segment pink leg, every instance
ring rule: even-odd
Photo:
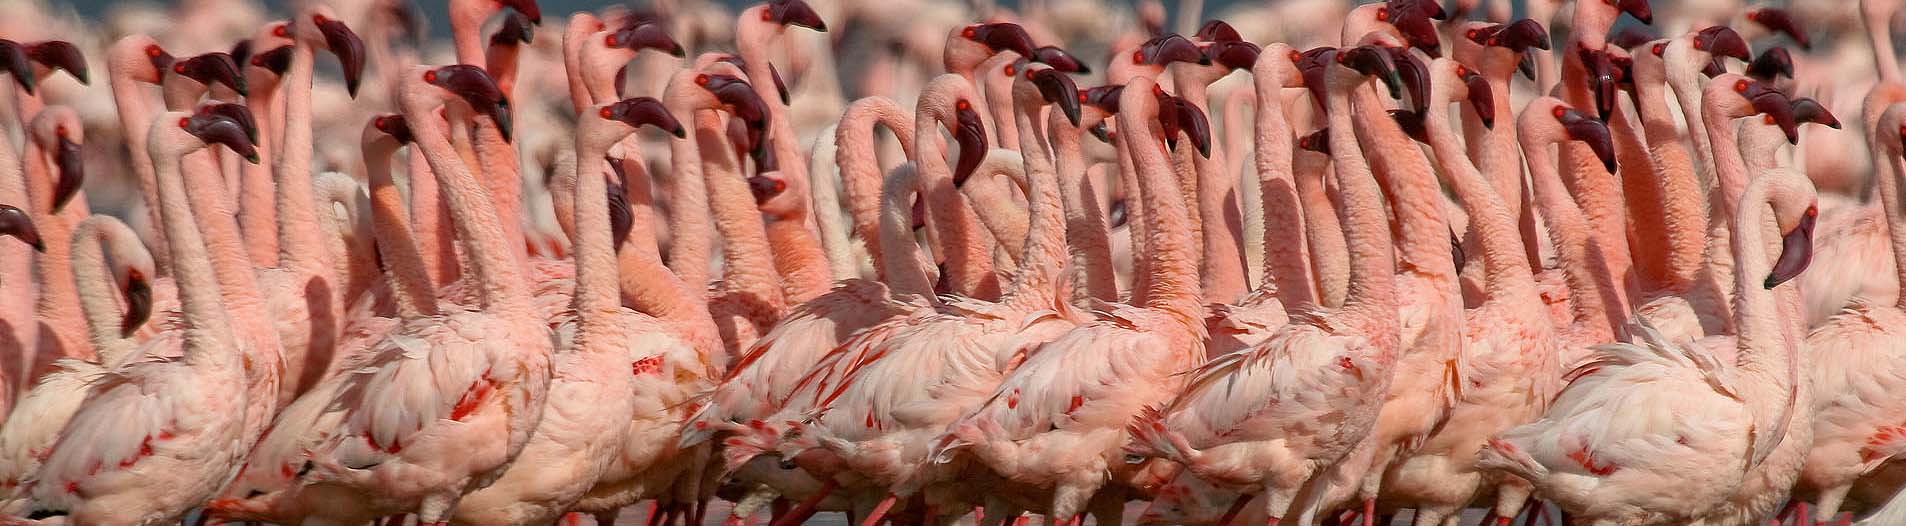
[[[1364,526],[1376,526],[1375,523],[1377,516],[1375,512],[1375,503],[1374,498],[1363,500],[1362,515],[1362,522]]]
[[[1281,518],[1275,517],[1271,517],[1267,519],[1266,526],[1278,526]]]
[[[890,494],[879,502],[867,518],[862,521],[860,526],[877,526],[889,510],[894,506],[897,501],[897,497]]]
[[[800,503],[784,517],[773,522],[771,526],[795,526],[804,522],[814,514],[819,503],[835,489],[836,483],[829,479],[823,486],[819,492]]]
[[[646,526],[662,526],[661,521],[665,512],[664,506],[659,500],[651,503],[649,513],[646,522]]]
[[[1224,514],[1220,518],[1216,526],[1230,526],[1231,522],[1239,515],[1245,506],[1252,498],[1252,494],[1240,494],[1234,501]]]

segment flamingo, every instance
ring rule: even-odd
[[[781,177],[794,195],[806,196],[809,183],[806,158],[800,153],[797,137],[788,118],[787,102],[772,82],[774,75],[768,55],[768,46],[784,35],[788,26],[798,26],[825,33],[828,26],[811,7],[801,0],[780,0],[742,10],[737,16],[735,25],[737,53],[744,63],[743,68],[756,93],[766,103],[768,123],[763,137],[781,168]],[[770,228],[776,248],[775,267],[783,278],[784,294],[793,302],[803,302],[825,293],[830,288],[831,280],[825,256],[812,230],[810,217],[796,217],[792,222],[771,222]],[[800,228],[792,233],[782,229],[791,224]]]
[[[310,452],[312,469],[300,478],[305,489],[354,491],[377,497],[362,508],[317,510],[320,515],[341,516],[370,513],[374,516],[415,509],[421,522],[433,524],[446,522],[460,497],[491,482],[510,465],[540,421],[549,379],[550,335],[546,324],[532,311],[530,298],[493,215],[479,208],[488,199],[468,168],[457,160],[442,125],[430,120],[435,109],[445,108],[455,129],[466,130],[468,115],[481,111],[504,123],[508,104],[487,75],[474,66],[412,67],[402,82],[399,100],[415,138],[441,181],[456,221],[454,225],[470,254],[472,276],[482,302],[474,308],[403,321],[404,326],[366,350],[372,357],[338,388],[334,406],[345,413],[343,424],[328,441]],[[388,477],[392,469],[411,474],[401,478]],[[408,404],[390,404],[389,400],[408,400]]]
[[[7,508],[11,515],[66,515],[70,520],[87,523],[148,525],[173,522],[212,494],[242,459],[250,413],[259,407],[246,403],[255,372],[245,365],[257,352],[247,340],[235,336],[213,275],[214,269],[185,200],[185,176],[198,181],[217,176],[206,172],[180,174],[181,157],[219,143],[250,159],[256,154],[239,122],[217,112],[165,112],[155,118],[148,129],[149,154],[157,171],[164,227],[178,250],[173,253],[187,329],[174,338],[156,340],[133,352],[136,357],[162,346],[180,345],[184,356],[177,360],[140,359],[100,376],[19,498]]]
[[[84,335],[59,330],[63,327],[79,327],[85,324],[78,291],[72,278],[69,258],[71,230],[90,213],[83,197],[78,194],[85,175],[80,159],[85,140],[83,126],[76,111],[63,106],[52,106],[43,110],[33,118],[28,128],[28,140],[21,156],[26,193],[33,203],[34,222],[41,236],[50,246],[45,255],[38,258],[37,275],[41,290],[35,306],[39,323],[36,354],[29,378],[38,378],[51,371],[53,361],[63,358],[92,359],[94,351]]]
[[[290,23],[274,22],[264,25],[251,39],[240,45],[249,52],[241,65],[248,92],[244,102],[255,118],[267,123],[257,142],[262,161],[257,165],[245,164],[239,183],[238,217],[246,242],[247,251],[254,266],[265,268],[278,267],[277,194],[272,169],[281,149],[279,127],[274,124],[279,116],[276,111],[280,84],[289,69],[294,43],[290,37]]]
[[[1796,394],[1795,341],[1784,337],[1790,317],[1779,312],[1776,288],[1805,269],[1817,207],[1812,186],[1792,172],[1771,174],[1747,183],[1734,223],[1733,249],[1739,270],[1734,288],[1740,307],[1734,311],[1739,336],[1706,339],[1697,348],[1670,340],[1643,324],[1633,329],[1640,342],[1598,345],[1589,360],[1566,376],[1567,383],[1542,419],[1491,438],[1479,454],[1478,468],[1523,477],[1580,521],[1591,524],[1687,522],[1717,510],[1741,486],[1745,474],[1765,461],[1785,434]],[[1551,140],[1562,133],[1561,119],[1584,119],[1550,99],[1523,113],[1524,136]],[[1762,225],[1776,224],[1785,248],[1774,262],[1763,256]],[[1737,364],[1714,357],[1709,349],[1731,347],[1738,349]],[[1742,95],[1753,97],[1773,93],[1743,80]],[[1543,108],[1559,108],[1552,125]],[[1668,499],[1662,485],[1675,488]]]

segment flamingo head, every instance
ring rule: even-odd
[[[1225,68],[1227,72],[1233,70],[1249,70],[1256,62],[1262,51],[1258,45],[1240,40],[1235,41],[1221,41],[1206,43],[1202,51],[1214,63]]]
[[[27,94],[34,94],[36,84],[34,72],[24,48],[18,43],[10,40],[0,39],[0,71],[12,73],[16,81]]]
[[[251,54],[247,61],[247,65],[259,68],[278,76],[282,76],[288,69],[293,49],[292,45],[286,45],[264,52]]]
[[[1071,53],[1057,46],[1042,46],[1034,50],[1033,60],[1042,63],[1049,65],[1055,70],[1066,73],[1091,74],[1091,68]]]
[[[258,162],[258,156],[253,142],[249,140],[244,125],[224,111],[206,111],[202,110],[193,113],[179,121],[178,126],[206,146],[222,145],[253,163]],[[237,110],[244,111],[244,106],[236,106]]]
[[[1790,144],[1798,144],[1798,122],[1795,117],[1794,104],[1786,94],[1770,84],[1735,75],[1728,75],[1714,80],[1718,82],[1725,82],[1731,77],[1733,82],[1729,87],[1730,91],[1748,101],[1754,113],[1765,114],[1764,118],[1779,126],[1787,137]]]
[[[660,100],[649,97],[636,97],[627,99],[602,107],[599,114],[602,118],[623,123],[633,128],[644,126],[652,126],[662,130],[678,138],[686,138],[685,128],[667,109]]]
[[[325,7],[319,6],[307,9],[295,22],[292,31],[296,37],[315,44],[321,43],[339,60],[348,92],[354,99],[360,85],[366,58],[365,46],[357,34]]]
[[[1608,38],[1608,43],[1626,49],[1631,49],[1637,46],[1659,39],[1658,35],[1648,26],[1628,26],[1617,31]]]
[[[83,84],[89,84],[88,66],[82,53],[76,46],[66,41],[50,40],[24,45],[24,52],[31,61],[49,70],[62,70],[67,72]]]
[[[152,289],[145,272],[140,269],[128,267],[122,270],[120,278],[122,293],[126,300],[126,307],[122,317],[120,329],[122,337],[130,338],[137,329],[148,321],[152,313]]]
[[[1427,99],[1429,92],[1431,79],[1427,66],[1410,54],[1408,48],[1398,47],[1380,47],[1380,49],[1389,53],[1405,91],[1409,96],[1416,111],[1420,112],[1427,107]]]
[[[527,15],[519,11],[511,10],[505,12],[502,24],[491,37],[489,42],[491,46],[514,46],[522,44],[532,43],[534,36],[534,24]]]
[[[1792,101],[1792,112],[1796,122],[1818,124],[1834,129],[1841,129],[1841,124],[1831,112],[1816,100],[1811,98],[1800,98]]]
[[[1300,150],[1328,154],[1332,151],[1330,149],[1329,128],[1325,127],[1297,139],[1297,145]]]
[[[1112,139],[1109,127],[1105,120],[1119,112],[1119,97],[1124,87],[1123,85],[1105,85],[1078,91],[1078,95],[1081,105],[1081,109],[1092,108],[1098,115],[1098,121],[1087,129],[1101,142],[1111,143]]]
[[[372,119],[371,124],[374,129],[388,136],[401,144],[408,144],[414,142],[414,137],[405,117],[400,114],[383,114]]]
[[[1401,99],[1402,80],[1397,66],[1393,61],[1393,56],[1384,46],[1364,45],[1339,49],[1330,54],[1329,60],[1349,70],[1366,77],[1375,77],[1384,82],[1392,98]],[[1324,82],[1314,83],[1321,88]]]
[[[1587,83],[1594,100],[1595,109],[1599,119],[1605,121],[1615,108],[1617,91],[1620,87],[1618,75],[1608,52],[1603,49],[1577,48],[1578,57],[1588,74]]]
[[[980,116],[970,100],[962,98],[956,101],[954,107],[954,120],[952,132],[957,143],[959,152],[957,165],[953,174],[955,185],[962,185],[976,170],[984,158],[988,148],[987,134]]]
[[[1748,65],[1746,72],[1748,76],[1763,82],[1771,82],[1782,76],[1792,79],[1793,73],[1793,61],[1790,53],[1785,47],[1768,47]]]
[[[77,195],[83,185],[85,178],[83,159],[84,127],[77,113],[69,107],[56,105],[43,110],[31,122],[27,131],[30,135],[29,139],[54,155],[54,168],[57,172],[52,205],[54,211],[59,211]]]
[[[738,77],[729,75],[704,73],[696,76],[695,83],[713,95],[722,106],[746,125],[748,139],[746,146],[759,161],[765,153],[767,146],[765,135],[770,114],[765,102],[755,92],[750,84]]]
[[[1213,19],[1204,23],[1193,36],[1197,39],[1208,42],[1243,41],[1241,35],[1226,21],[1219,19]]]
[[[507,142],[511,140],[512,132],[510,106],[507,96],[503,94],[492,77],[481,68],[473,65],[455,64],[428,69],[423,76],[424,81],[457,96],[477,112],[492,117],[503,139]]]
[[[1039,58],[1031,37],[1021,25],[1009,22],[992,22],[965,26],[959,31],[960,38],[984,46],[989,55],[1004,51],[1012,51],[1023,57]]]
[[[1610,173],[1616,172],[1616,160],[1613,153],[1612,138],[1605,122],[1586,115],[1574,108],[1559,104],[1550,108],[1550,114],[1559,123],[1567,138],[1586,143],[1602,163],[1605,170]]]
[[[653,49],[678,57],[686,56],[684,48],[667,33],[665,25],[657,18],[633,16],[628,19],[624,25],[613,32],[604,41],[609,47],[627,49],[638,52],[643,49]]]
[[[218,102],[212,102],[200,106],[197,111],[203,113],[223,115],[239,125],[248,140],[256,145],[258,138],[258,128],[253,115],[246,106],[234,103]]]
[[[1774,7],[1763,7],[1747,11],[1744,17],[1770,31],[1778,33],[1784,33],[1804,50],[1810,50],[1810,41],[1806,31],[1787,10]]]
[[[1536,78],[1536,66],[1533,55],[1525,52],[1531,48],[1548,51],[1551,47],[1549,35],[1542,25],[1534,20],[1525,18],[1508,24],[1500,24],[1471,28],[1465,32],[1465,38],[1476,44],[1507,49],[1519,54],[1518,70],[1527,78],[1532,80]]]
[[[1463,85],[1466,92],[1466,98],[1482,123],[1486,128],[1493,129],[1496,112],[1492,91],[1488,82],[1481,74],[1474,69],[1462,64],[1455,64],[1453,70],[1454,75]]]
[[[1200,65],[1209,65],[1212,61],[1197,45],[1181,35],[1168,34],[1163,36],[1153,38],[1141,44],[1133,56],[1134,62],[1161,67],[1177,62],[1194,63]]]
[[[11,236],[29,245],[37,252],[45,252],[45,245],[29,214],[23,210],[11,205],[0,205],[0,235]]]
[[[1801,196],[1810,201],[1801,206],[1787,204],[1797,198],[1777,196],[1774,208],[1777,223],[1782,229],[1782,248],[1762,286],[1771,289],[1800,275],[1810,265],[1813,254],[1813,237],[1818,215],[1817,204],[1812,202],[1813,196]],[[1783,212],[1798,210],[1797,214]]]
[[[768,64],[770,76],[776,88],[777,93],[783,104],[791,104],[791,96],[786,84],[778,70],[771,60]],[[732,64],[740,69],[745,70],[747,66],[745,60],[738,55],[732,54],[725,54],[718,61]]]
[[[1180,132],[1184,133],[1202,156],[1209,157],[1210,145],[1209,121],[1204,112],[1194,104],[1180,97],[1168,93],[1154,83],[1152,91],[1158,105],[1158,117],[1167,147],[1176,149],[1175,139]]]
[[[1433,0],[1390,0],[1375,13],[1377,21],[1387,23],[1395,27],[1398,33],[1408,42],[1409,46],[1421,50],[1433,59],[1441,56],[1440,41],[1436,27],[1432,20],[1441,20],[1447,17],[1446,12]]]
[[[1746,42],[1738,33],[1729,27],[1722,25],[1702,29],[1695,34],[1692,40],[1692,47],[1696,50],[1710,53],[1710,63],[1704,68],[1703,73],[1711,77],[1727,72],[1721,59],[1725,57],[1731,57],[1746,61],[1751,58],[1750,51]]]
[[[173,73],[207,86],[215,83],[224,85],[241,95],[247,95],[247,88],[236,62],[230,54],[223,52],[211,52],[172,62],[170,67]]]
[[[1041,99],[1050,104],[1056,104],[1072,125],[1077,126],[1081,123],[1081,106],[1076,85],[1068,75],[1054,68],[1048,67],[1027,67],[1024,77],[1037,89]]]
[[[827,32],[827,27],[825,22],[813,8],[803,0],[771,0],[765,5],[761,16],[763,21],[785,26],[793,26],[804,27],[819,32]]]

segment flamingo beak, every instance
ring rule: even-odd
[[[1510,24],[1504,28],[1500,34],[1502,45],[1518,51],[1524,51],[1531,47],[1546,51],[1551,49],[1551,42],[1548,34],[1541,24],[1532,19],[1522,19]]]
[[[803,0],[773,0],[767,5],[769,20],[784,25],[790,25],[808,28],[818,32],[827,32],[828,28],[823,20],[816,11]]]
[[[959,147],[959,158],[954,174],[955,185],[962,185],[975,171],[987,153],[988,145],[985,128],[979,114],[967,101],[962,100],[960,105],[956,109],[956,129],[952,130]]]
[[[498,0],[503,6],[522,14],[533,24],[540,25],[542,19],[539,4],[534,0]]]
[[[1181,97],[1173,97],[1177,120],[1181,129],[1186,134],[1198,151],[1204,157],[1209,158],[1211,150],[1211,135],[1209,122],[1205,112],[1189,101]]]
[[[55,188],[53,208],[58,213],[79,192],[83,184],[85,177],[81,146],[64,135],[57,137],[55,164],[59,173]]]
[[[1713,26],[1700,31],[1692,38],[1695,49],[1705,51],[1716,57],[1732,57],[1745,61],[1751,59],[1751,52],[1746,42],[1738,33],[1728,26]]]
[[[1787,34],[1790,38],[1804,50],[1810,50],[1810,41],[1806,32],[1785,9],[1768,7],[1754,10],[1748,13],[1748,18],[1771,31]]]
[[[1089,128],[1088,131],[1097,139],[1104,143],[1111,144],[1113,140],[1109,127],[1106,123],[1102,122]]]
[[[776,66],[771,62],[768,63],[770,74],[779,96],[784,105],[791,104],[791,97],[790,92],[785,83]]]
[[[769,113],[765,104],[746,81],[733,76],[708,74],[701,85],[716,97],[718,101],[726,105],[732,114],[744,121],[747,127],[748,142],[747,146],[759,164],[767,145],[763,138],[768,123]]]
[[[1388,89],[1391,98],[1402,99],[1401,88],[1402,81],[1390,54],[1386,51],[1373,46],[1360,46],[1341,50],[1336,58],[1339,62],[1367,76],[1375,76],[1382,80]],[[1323,83],[1318,81],[1320,88]]]
[[[1028,71],[1027,76],[1038,89],[1043,99],[1048,103],[1057,104],[1070,123],[1075,127],[1080,124],[1081,116],[1080,98],[1075,84],[1067,75],[1053,68],[1041,68]]]
[[[633,215],[622,185],[612,180],[606,186],[606,194],[612,237],[612,242],[617,252],[623,246],[633,227]],[[619,162],[610,161],[610,166],[620,166]],[[605,178],[610,177],[605,174]]]
[[[1317,130],[1298,139],[1297,146],[1302,150],[1328,154],[1331,152],[1329,135],[1328,133],[1329,129],[1326,127]]]
[[[0,71],[11,72],[25,93],[32,95],[35,91],[35,77],[27,56],[24,49],[18,44],[9,40],[0,39]]]
[[[1242,41],[1223,41],[1210,44],[1205,53],[1215,62],[1232,70],[1248,69],[1254,66],[1261,52],[1261,48],[1255,44]]]
[[[518,11],[511,10],[506,12],[502,25],[496,33],[492,35],[489,43],[493,46],[511,46],[521,43],[532,43],[534,36],[533,24],[526,15]]]
[[[1389,48],[1392,55],[1393,64],[1397,64],[1397,71],[1416,111],[1421,112],[1427,107],[1427,100],[1430,87],[1429,73],[1426,66],[1417,60],[1404,48]]]
[[[65,70],[82,84],[89,84],[88,66],[82,53],[75,45],[65,41],[51,40],[25,46],[25,52],[30,59],[52,69]]]
[[[242,66],[249,63],[252,56],[251,39],[239,39],[233,46],[229,53],[233,57],[234,61]]]
[[[1164,66],[1174,62],[1195,63],[1201,65],[1210,65],[1210,58],[1203,53],[1198,46],[1182,36],[1173,34],[1155,38],[1141,45],[1139,51],[1141,62],[1153,65]]]
[[[666,32],[666,28],[657,21],[640,21],[619,30],[614,34],[614,44],[638,52],[643,49],[653,49],[664,52],[677,57],[685,57],[685,49]]]
[[[242,127],[248,140],[256,144],[258,140],[258,129],[253,115],[248,108],[239,104],[218,102],[208,104],[199,108],[201,112],[223,115],[230,118]]]
[[[208,145],[223,145],[242,156],[254,164],[258,162],[258,156],[254,144],[247,139],[242,124],[223,114],[210,112],[198,112],[188,119],[186,130]]]
[[[1817,101],[1811,98],[1801,98],[1793,101],[1792,105],[1794,117],[1797,122],[1808,122],[1822,125],[1835,129],[1841,129],[1841,124],[1833,114]]]
[[[1771,82],[1782,76],[1789,78],[1793,78],[1793,64],[1790,52],[1785,47],[1772,47],[1765,50],[1748,65],[1746,72],[1748,76],[1764,82]]]
[[[434,70],[436,77],[435,83],[461,98],[477,111],[490,116],[495,123],[502,138],[509,143],[512,139],[512,123],[509,101],[489,74],[477,66],[461,64],[440,67]]]
[[[282,76],[288,69],[293,48],[292,46],[286,45],[263,53],[253,54],[248,62],[253,66],[262,68],[276,75]]]
[[[1771,289],[1800,275],[1810,264],[1813,254],[1813,234],[1817,218],[1817,209],[1810,208],[1801,218],[1796,227],[1782,236],[1782,252],[1762,285],[1767,289]]]
[[[412,143],[414,139],[406,119],[400,114],[388,114],[374,118],[373,123],[376,128],[395,139],[401,143]]]
[[[1649,0],[1618,0],[1617,5],[1620,12],[1628,13],[1643,24],[1652,25],[1652,12],[1649,4]]]
[[[1624,49],[1632,49],[1640,45],[1656,40],[1658,36],[1645,26],[1629,26],[1618,31],[1608,39],[1609,43]]]
[[[787,186],[785,180],[780,178],[762,175],[748,177],[749,189],[757,204],[763,204],[785,192]]]
[[[1792,102],[1784,93],[1758,82],[1749,82],[1748,87],[1740,94],[1748,99],[1755,110],[1770,116],[1786,135],[1790,144],[1798,144],[1798,130]]]
[[[1206,22],[1198,29],[1194,36],[1198,40],[1209,42],[1243,41],[1241,35],[1229,24],[1223,20],[1214,19]]]
[[[1030,36],[1020,24],[1000,22],[995,23],[980,24],[973,27],[971,40],[982,44],[995,53],[1011,50],[1023,57],[1037,57],[1038,53]]]
[[[365,47],[359,36],[341,21],[326,18],[317,20],[315,24],[325,40],[327,47],[340,63],[348,92],[354,99],[360,85],[366,57]]]
[[[179,61],[173,65],[174,72],[208,86],[214,83],[224,84],[242,96],[248,95],[246,85],[236,63],[229,54],[222,52],[210,52]]]
[[[0,235],[7,235],[12,236],[28,244],[37,252],[44,253],[45,249],[44,243],[31,219],[30,215],[23,210],[11,205],[0,205]]]
[[[1422,113],[1406,109],[1398,109],[1394,110],[1388,110],[1388,114],[1404,133],[1412,139],[1424,143],[1428,142],[1424,117]]]
[[[1090,74],[1092,70],[1089,66],[1064,49],[1054,46],[1044,46],[1036,49],[1033,56],[1034,61],[1050,65],[1053,69],[1067,73]]]
[[[1607,173],[1615,173],[1617,168],[1613,150],[1611,134],[1603,121],[1591,118],[1572,108],[1566,108],[1558,120],[1563,127],[1569,139],[1581,141],[1587,144],[1603,164]]]
[[[1473,70],[1467,70],[1462,79],[1466,87],[1468,101],[1486,129],[1492,129],[1496,114],[1493,102],[1493,95],[1489,84],[1486,79]]]
[[[149,320],[152,312],[152,292],[150,284],[145,277],[143,272],[137,269],[127,269],[125,277],[126,281],[122,291],[126,300],[126,310],[122,318],[120,328],[122,337],[131,337],[135,331]]]
[[[1615,107],[1616,93],[1618,86],[1613,67],[1606,52],[1598,50],[1581,49],[1578,54],[1589,74],[1588,83],[1595,98],[1597,117],[1605,122]]]
[[[685,129],[660,101],[651,97],[637,97],[620,101],[610,106],[610,118],[634,127],[653,126],[671,134],[677,138],[686,138]]]
[[[1411,47],[1421,50],[1432,58],[1441,58],[1440,41],[1435,25],[1425,16],[1416,9],[1391,10],[1394,15],[1390,21],[1404,37]]]

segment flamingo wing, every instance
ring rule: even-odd
[[[496,346],[507,346],[516,337],[509,333],[509,323],[481,323],[483,317],[454,315],[411,324],[408,331],[393,332],[370,351],[377,356],[368,364],[350,373],[351,377],[341,386],[331,407],[348,412],[338,438],[361,438],[369,447],[341,448],[338,460],[347,466],[368,465],[387,454],[399,452],[415,434],[439,420],[459,420],[495,393],[498,378],[515,378],[521,365],[501,358]]]
[[[1185,430],[1205,430],[1206,436],[1186,435],[1195,447],[1206,447],[1222,440],[1280,435],[1298,436],[1320,431],[1315,425],[1334,420],[1324,415],[1361,413],[1370,400],[1375,377],[1365,373],[1379,370],[1370,360],[1378,351],[1364,337],[1334,334],[1309,324],[1295,324],[1283,328],[1259,345],[1211,360],[1192,373],[1189,385],[1167,410],[1171,424]]]

